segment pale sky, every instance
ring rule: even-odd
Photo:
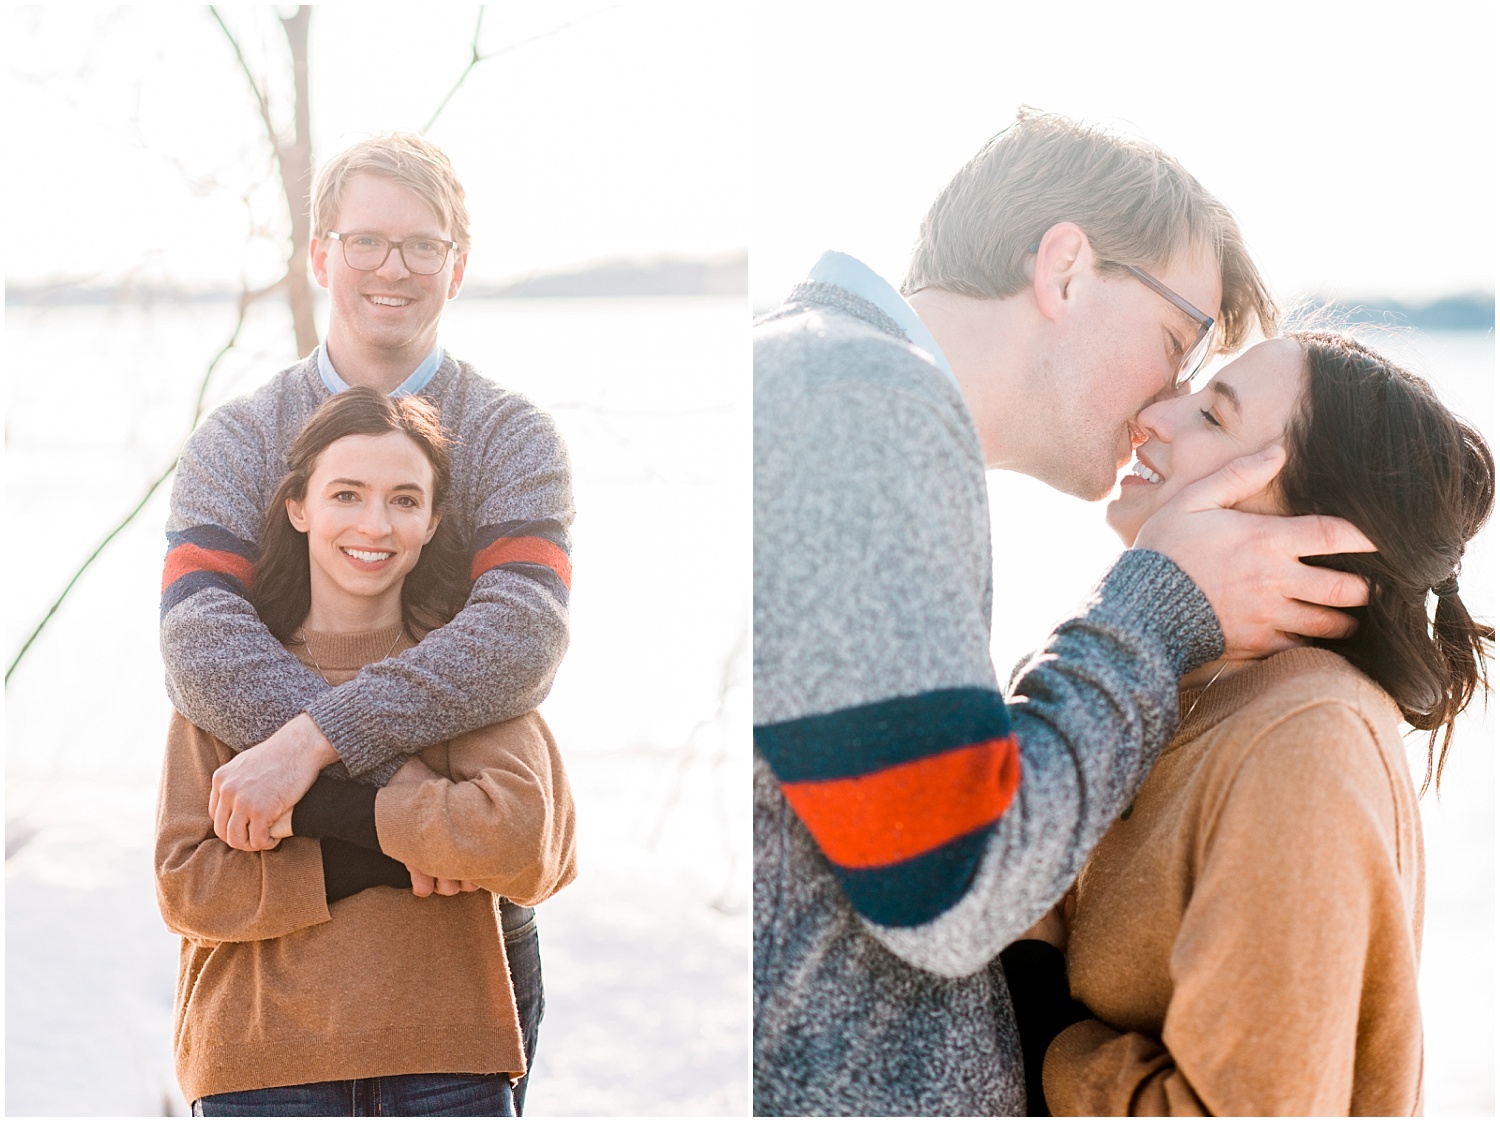
[[[775,303],[826,247],[852,252],[894,281],[899,280],[925,211],[946,180],[1025,104],[1122,128],[1169,151],[1237,214],[1253,253],[1279,295],[1297,292],[1416,298],[1494,286],[1495,249],[1496,40],[1493,4],[1198,4],[975,4],[759,5],[755,15],[753,298],[758,307]]]
[[[614,256],[721,253],[752,246],[752,298],[773,303],[824,248],[844,248],[897,279],[925,208],[948,177],[1025,103],[1116,126],[1161,144],[1231,206],[1277,292],[1419,298],[1493,286],[1495,250],[1495,25],[1490,5],[1416,4],[1181,5],[644,3],[639,0],[555,0],[488,8],[481,49],[516,48],[476,67],[430,134],[449,151],[468,190],[476,239],[469,277],[492,281]],[[5,16],[8,167],[5,266],[11,280],[81,277],[223,282],[274,280],[279,243],[263,239],[246,255],[249,225],[274,217],[257,117],[226,42],[202,5],[131,6],[8,6]],[[467,62],[477,6],[316,5],[311,28],[313,135],[319,156],[386,128],[420,129]],[[222,9],[273,89],[285,88],[285,57],[271,6],[233,4]]]
[[[711,5],[553,0],[544,3],[490,5],[485,14],[481,51],[521,45],[474,68],[429,135],[449,153],[467,192],[475,239],[469,278],[495,280],[607,257],[669,253],[701,255],[744,249],[748,214],[748,51],[743,16]],[[7,166],[6,273],[12,279],[116,275],[143,267],[151,279],[238,281],[250,218],[242,197],[265,173],[263,130],[227,41],[205,7],[194,5],[113,6],[9,6],[5,13]],[[315,5],[309,33],[314,155],[326,156],[371,134],[396,128],[419,131],[468,62],[477,5]],[[276,119],[288,119],[286,51],[270,5],[221,7],[259,74],[270,73]],[[253,277],[274,280],[276,246],[264,242],[252,258]],[[274,215],[274,196],[261,193],[254,213]]]

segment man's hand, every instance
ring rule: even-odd
[[[267,740],[243,752],[214,772],[208,806],[217,836],[233,848],[252,851],[272,849],[280,840],[271,833],[272,825],[293,807],[312,785],[322,768],[337,761],[338,754],[305,712],[283,726]]]
[[[1200,587],[1216,613],[1225,637],[1226,658],[1259,658],[1300,644],[1303,638],[1340,638],[1353,633],[1356,621],[1337,609],[1366,604],[1369,590],[1362,577],[1302,563],[1300,557],[1376,550],[1359,529],[1342,519],[1315,515],[1285,517],[1236,511],[1228,508],[1261,492],[1274,479],[1286,457],[1283,449],[1274,445],[1228,464],[1220,471],[1185,488],[1145,522],[1134,545],[1169,556]]]

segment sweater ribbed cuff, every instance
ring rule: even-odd
[[[1200,665],[1223,655],[1224,637],[1214,610],[1198,586],[1170,558],[1151,550],[1133,549],[1125,551],[1101,580],[1090,601],[1090,612],[1121,620],[1132,629],[1149,633],[1161,643],[1165,656],[1179,677]]]
[[[368,707],[349,690],[341,687],[323,694],[306,711],[337,752],[351,777],[371,782],[370,773],[389,766],[385,780],[400,767],[405,758],[394,754],[382,755],[374,742],[373,730],[367,727],[369,716]]]

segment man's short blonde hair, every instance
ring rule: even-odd
[[[310,207],[315,237],[323,237],[335,229],[343,190],[350,179],[363,173],[388,178],[417,194],[434,212],[462,254],[470,249],[469,219],[462,189],[446,154],[433,143],[416,134],[392,132],[363,141],[338,154],[321,167],[313,187]]]
[[[1162,267],[1181,251],[1211,250],[1219,264],[1223,290],[1221,310],[1202,309],[1214,317],[1219,350],[1238,350],[1256,323],[1267,337],[1274,332],[1276,308],[1265,283],[1251,259],[1234,216],[1174,159],[1151,144],[1023,106],[1014,124],[992,139],[950,181],[926,215],[901,291],[908,295],[924,288],[937,288],[978,297],[1006,297],[1022,291],[1030,284],[1024,267],[1031,247],[1057,222],[1073,222],[1085,232],[1103,271],[1131,265],[1147,270]]]

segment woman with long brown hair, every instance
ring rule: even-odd
[[[174,713],[160,793],[156,854],[158,897],[167,924],[182,935],[175,1037],[178,1077],[196,1115],[515,1114],[511,1086],[526,1068],[496,897],[533,905],[569,883],[575,870],[572,798],[556,745],[539,715],[534,712],[424,749],[383,789],[322,777],[276,830],[278,848],[261,852],[237,851],[218,839],[208,808],[213,772],[234,754],[213,736]],[[289,470],[267,514],[252,600],[273,634],[332,686],[351,679],[363,666],[397,654],[452,618],[467,594],[462,552],[448,544],[442,518],[451,472],[438,417],[419,397],[393,398],[359,386],[332,397],[309,419],[289,453]],[[419,896],[418,878],[439,889]]]
[[[1482,437],[1443,406],[1427,383],[1350,337],[1303,331],[1262,343],[1231,363],[1199,392],[1154,403],[1140,414],[1141,441],[1106,518],[1129,546],[1151,514],[1182,488],[1268,443],[1283,443],[1287,460],[1274,485],[1246,506],[1268,513],[1336,515],[1355,524],[1378,551],[1306,560],[1359,572],[1369,581],[1369,599],[1352,638],[1301,646],[1260,661],[1218,660],[1182,679],[1179,729],[1138,794],[1101,841],[1060,906],[1001,956],[1022,1028],[1034,1114],[1408,1115],[1421,1107],[1422,1035],[1417,986],[1424,887],[1421,820],[1398,725],[1427,730],[1425,782],[1441,779],[1459,713],[1483,691],[1493,629],[1472,619],[1460,595],[1461,557],[1494,505],[1495,462]]]

